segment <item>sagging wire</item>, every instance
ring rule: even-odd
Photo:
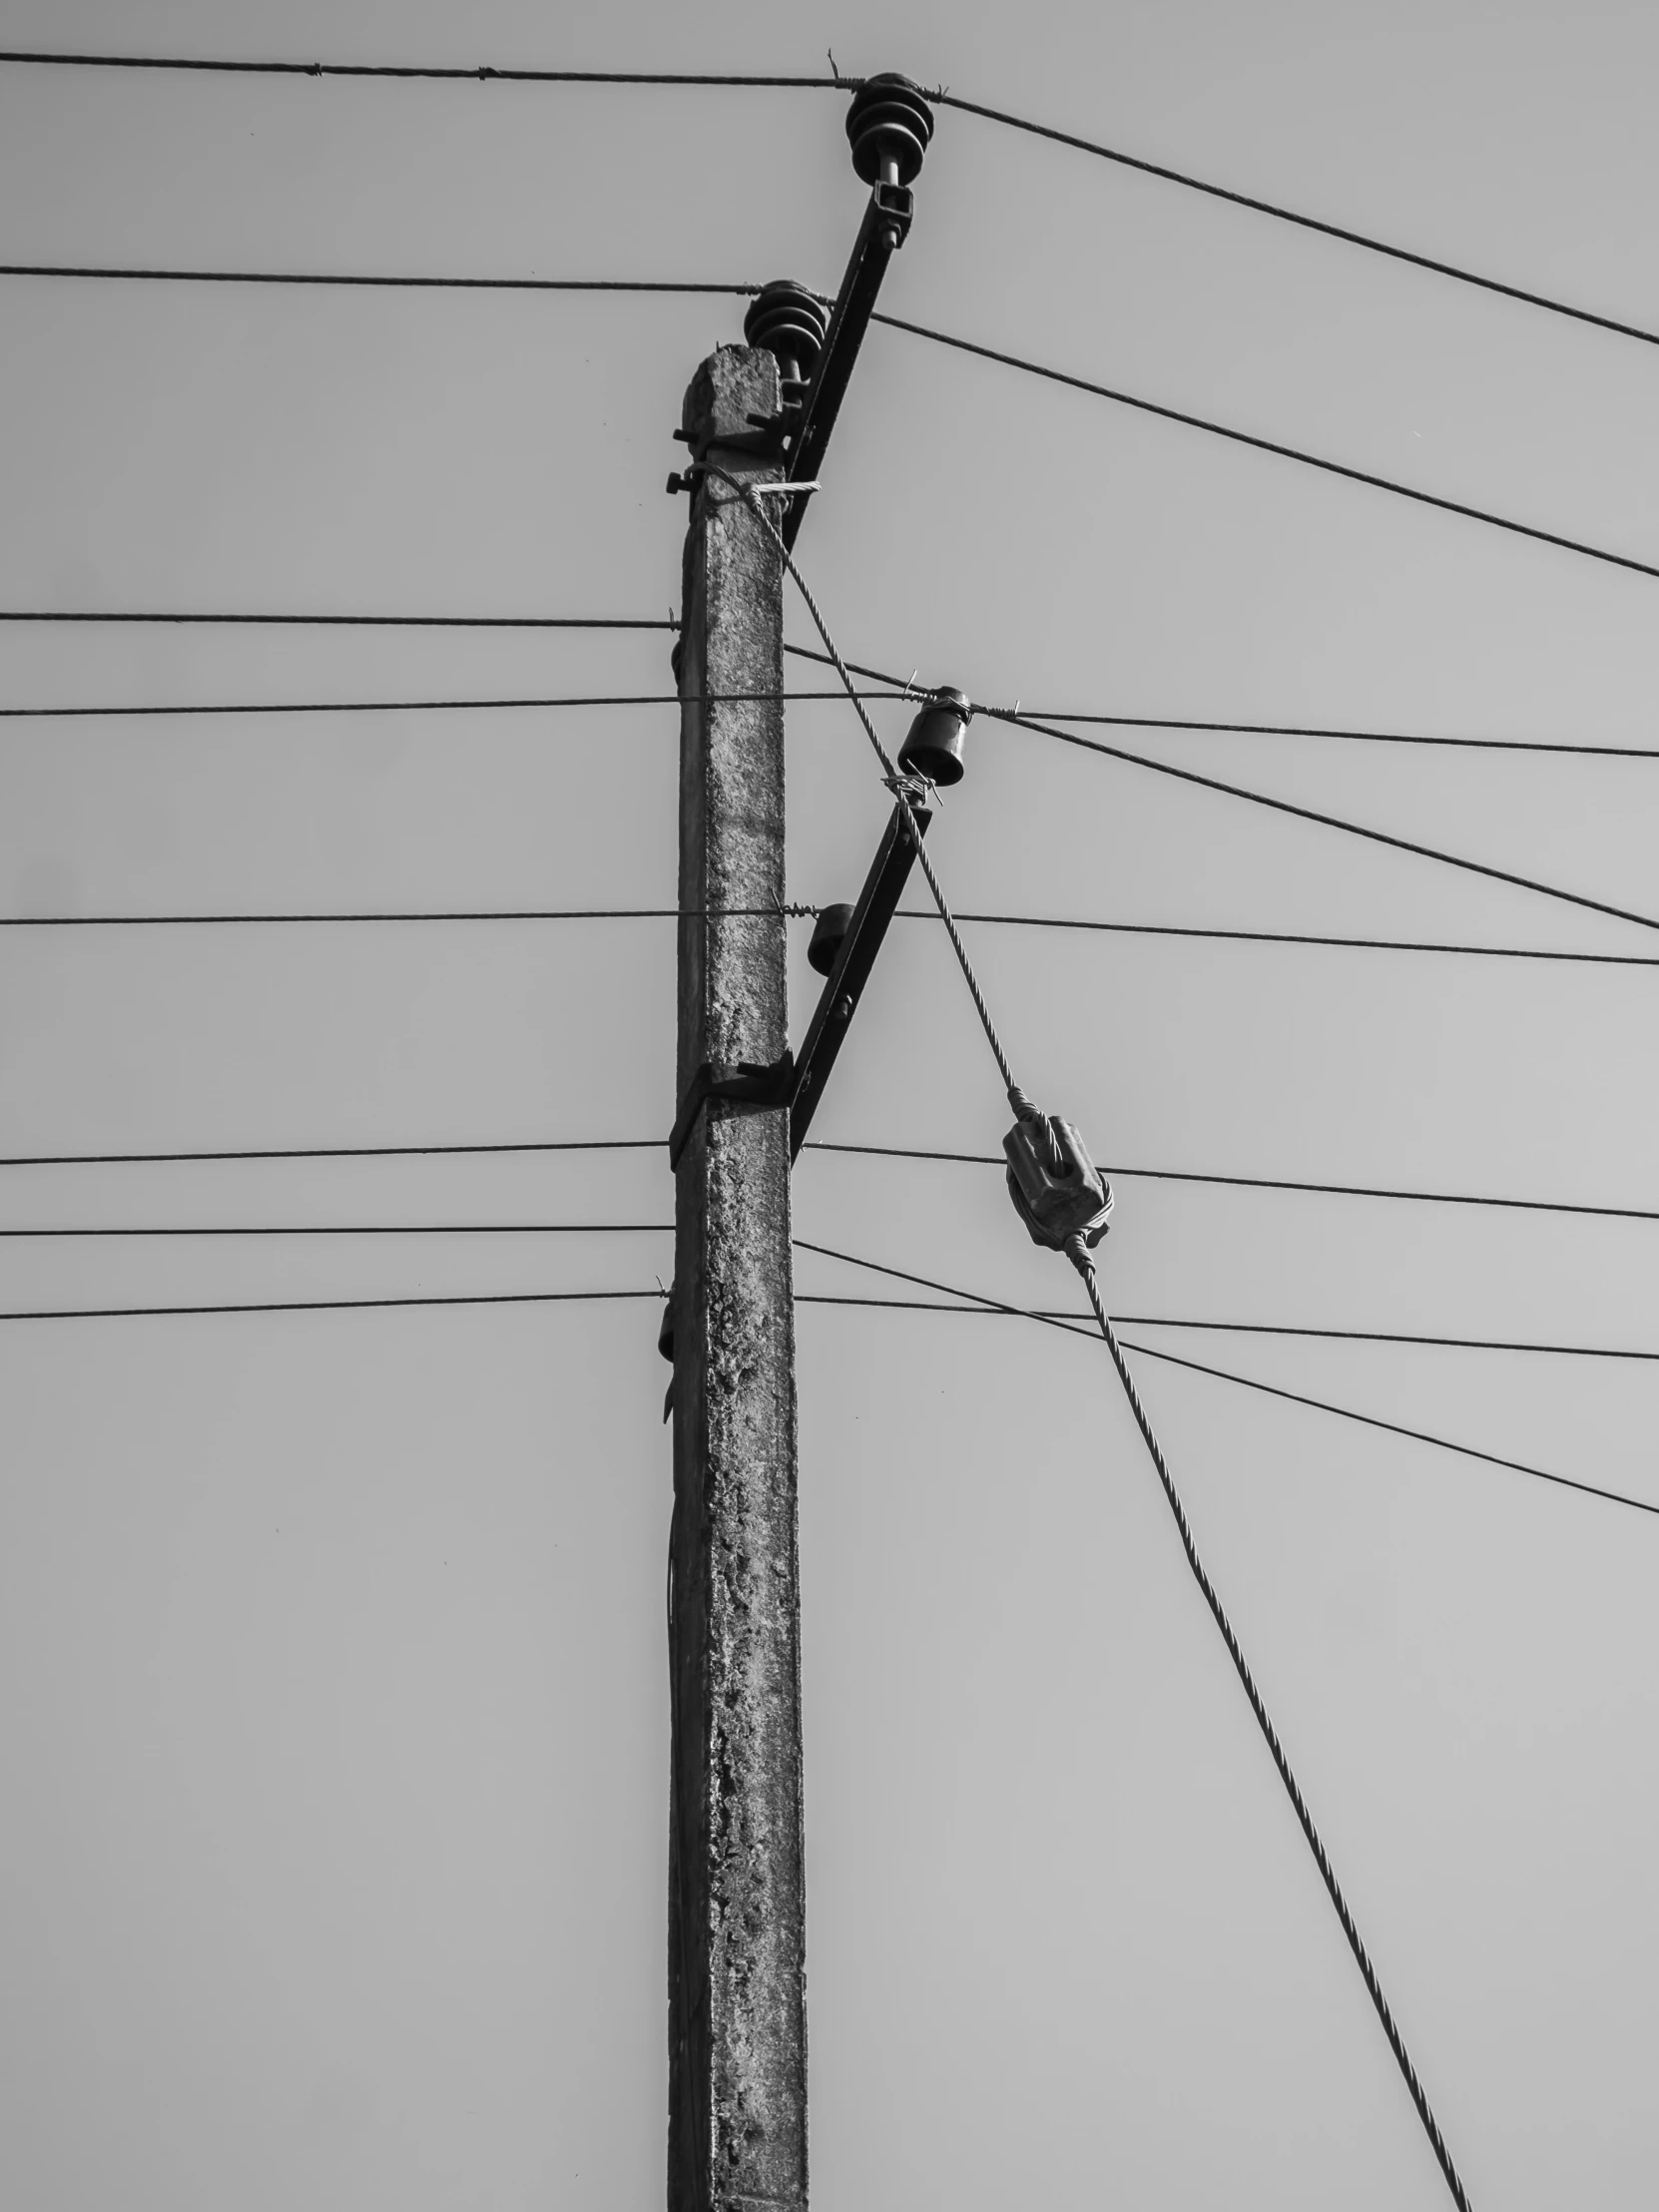
[[[750,485],[710,462],[704,471],[728,484],[771,538],[806,604],[882,769],[884,781],[906,815],[916,857],[956,954],[1017,1120],[1004,1140],[1010,1196],[1034,1241],[1063,1252],[1084,1283],[1098,1326],[1172,1511],[1192,1573],[1217,1624],[1320,1873],[1431,2148],[1459,2212],[1469,2212],[1469,2200],[1340,1884],[1239,1641],[1195,1544],[1190,1522],[1163,1451],[1103,1303],[1090,1251],[1106,1233],[1113,1200],[1071,1125],[1039,1109],[1017,1082],[967,951],[924,845],[911,786],[899,773],[877,734],[818,604],[765,505]]]

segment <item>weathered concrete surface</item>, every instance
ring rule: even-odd
[[[805,1936],[795,1383],[788,1113],[715,1102],[701,1116],[678,1168],[671,1660],[673,1712],[670,1902],[670,2212],[746,2212],[807,2206]],[[707,479],[696,494],[686,549],[683,617],[678,1096],[704,1061],[774,1063],[786,1046],[783,707],[776,699],[705,705],[703,695],[782,691],[782,568],[776,547],[729,485]],[[754,416],[775,421],[781,406],[777,364],[769,353],[731,346],[705,362],[686,397],[693,451],[757,482],[780,473],[756,452]],[[706,909],[763,908],[761,914],[726,919]]]

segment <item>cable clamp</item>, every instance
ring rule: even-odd
[[[669,1140],[670,1169],[676,1172],[701,1111],[711,1100],[758,1109],[787,1106],[794,1090],[795,1068],[793,1052],[787,1047],[778,1061],[772,1064],[705,1062],[692,1077]]]
[[[1093,1164],[1074,1125],[1040,1112],[1022,1094],[1011,1094],[1019,1117],[1002,1142],[1007,1161],[1006,1181],[1010,1197],[1035,1244],[1063,1252],[1074,1238],[1090,1250],[1106,1235],[1115,1201],[1110,1185]]]

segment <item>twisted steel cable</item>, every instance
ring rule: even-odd
[[[1193,1574],[1217,1624],[1319,1870],[1408,2091],[1458,2212],[1469,2212],[1469,2200],[1345,1896],[1237,1636],[1198,1551],[1186,1510],[1101,1298],[1096,1271],[1079,1237],[1067,1241],[1066,1256],[1081,1277],[1108,1350],[1171,1508]]]

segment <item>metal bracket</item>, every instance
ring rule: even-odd
[[[888,262],[909,231],[913,214],[913,195],[907,186],[881,180],[875,182],[830,318],[820,357],[806,396],[805,411],[790,448],[787,475],[800,494],[792,499],[781,526],[786,546],[793,547],[859,350]]]
[[[785,1106],[790,1100],[796,1079],[793,1053],[787,1047],[778,1061],[773,1064],[705,1062],[694,1072],[669,1140],[670,1171],[677,1171],[701,1110],[712,1100],[758,1108]]]
[[[791,1102],[791,1160],[797,1159],[911,869],[918,845],[911,831],[911,816],[923,835],[930,821],[930,810],[916,802],[909,809],[901,802],[896,804],[867,875],[832,968],[828,976],[799,1054]]]

